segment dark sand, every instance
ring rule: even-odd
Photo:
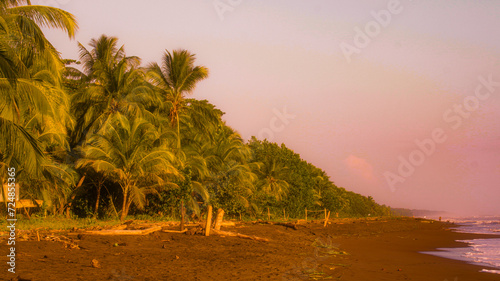
[[[189,235],[158,232],[145,236],[108,236],[80,235],[83,231],[55,233],[71,238],[82,249],[70,249],[61,242],[37,241],[34,233],[28,235],[28,241],[17,241],[17,255],[16,274],[7,272],[6,255],[8,250],[4,235],[0,245],[2,266],[0,280],[218,280],[392,280],[459,281],[500,280],[500,275],[478,272],[483,268],[463,262],[417,253],[447,247],[462,247],[466,244],[453,242],[458,239],[486,238],[491,236],[455,233],[449,230],[450,224],[409,219],[390,220],[380,219],[335,220],[325,228],[320,223],[308,223],[295,230],[280,225],[256,224],[239,224],[235,227],[228,227],[223,230],[269,238],[271,242],[262,242],[232,237]],[[92,258],[99,262],[100,268],[91,267]],[[39,232],[42,240],[50,233]]]

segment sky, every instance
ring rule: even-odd
[[[397,207],[445,211],[460,215],[500,215],[500,209],[500,62],[500,1],[470,0],[453,1],[369,0],[364,1],[294,0],[158,0],[138,1],[116,0],[33,0],[32,3],[57,7],[73,13],[78,20],[80,28],[74,40],[70,40],[60,31],[46,30],[47,37],[65,58],[78,59],[77,41],[87,46],[90,40],[103,34],[118,37],[128,54],[141,57],[143,64],[160,60],[165,50],[186,49],[196,54],[196,63],[210,68],[210,77],[199,83],[191,97],[206,99],[225,112],[224,119],[247,140],[252,136],[285,144],[307,161],[326,171],[336,185],[375,199],[379,203]]]

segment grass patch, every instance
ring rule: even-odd
[[[57,230],[66,230],[74,228],[90,228],[99,226],[101,227],[117,225],[123,223],[118,220],[99,220],[90,218],[78,219],[73,218],[69,219],[62,217],[57,217],[51,216],[46,218],[38,217],[33,217],[30,219],[19,219],[16,225],[19,230],[32,230],[36,229]]]
[[[83,229],[102,227],[104,228],[122,224],[127,220],[131,220],[143,222],[151,222],[176,221],[169,217],[143,215],[138,215],[134,216],[127,216],[123,222],[116,218],[103,219],[85,218],[77,218],[73,217],[69,219],[64,216],[49,216],[45,217],[39,216],[32,216],[30,220],[20,215],[16,224],[16,228],[20,230],[38,230],[42,229],[47,230],[69,230],[74,228]]]

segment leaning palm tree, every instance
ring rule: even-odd
[[[175,156],[170,150],[163,146],[157,146],[159,134],[152,124],[141,118],[129,118],[121,114],[115,114],[99,134],[92,135],[82,147],[83,158],[77,161],[77,168],[90,168],[97,172],[102,174],[120,185],[123,198],[121,214],[121,221],[126,217],[132,204],[142,209],[145,203],[145,196],[150,193],[156,193],[160,189],[176,185],[170,181],[174,177],[179,179],[180,173],[175,167]]]

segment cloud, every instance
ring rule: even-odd
[[[349,170],[365,179],[366,180],[371,181],[375,180],[375,178],[372,165],[365,159],[353,155],[349,155],[344,161]]]

